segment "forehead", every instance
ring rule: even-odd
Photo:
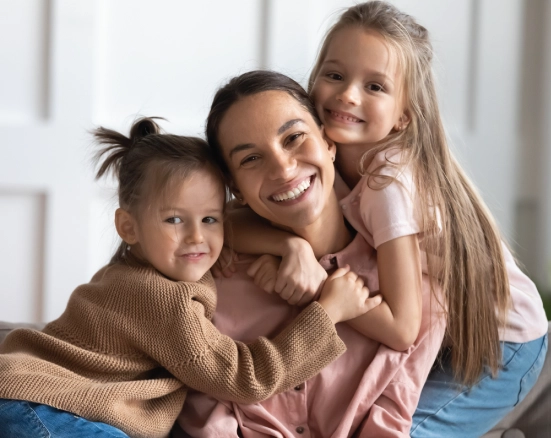
[[[307,124],[316,125],[311,115],[294,97],[283,91],[266,91],[242,98],[231,106],[221,120],[218,140],[224,149],[240,144],[249,143],[256,143],[267,136],[277,136],[281,127],[287,122],[294,119],[301,119]]]
[[[216,173],[207,166],[193,170],[185,175],[176,173],[168,179],[158,193],[152,193],[151,200],[158,208],[175,207],[183,208],[186,207],[194,209],[203,206],[215,206],[220,209],[223,206],[225,193],[223,183]]]
[[[373,30],[367,30],[354,26],[352,27],[346,27],[336,32],[328,46],[324,62],[342,62],[346,61],[348,65],[351,60],[356,62],[360,65],[364,66],[366,70],[378,70],[393,74],[397,73],[398,58],[396,50],[381,34]]]

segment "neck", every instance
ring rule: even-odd
[[[335,253],[345,248],[353,240],[353,235],[347,227],[338,202],[335,192],[333,191],[328,201],[323,213],[317,221],[303,228],[291,230],[296,234],[309,242],[313,250],[315,255],[318,259],[327,254]]]
[[[361,144],[359,145],[337,145],[336,166],[341,176],[350,189],[354,188],[361,178],[359,166],[362,156],[370,149],[370,145]]]

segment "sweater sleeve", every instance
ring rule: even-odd
[[[339,338],[332,322],[320,304],[315,301],[304,309],[291,324],[272,340],[260,338],[249,344],[236,341],[220,333],[207,316],[211,314],[210,303],[215,292],[210,286],[191,283],[179,283],[183,290],[178,294],[163,294],[163,302],[155,303],[163,311],[163,318],[147,318],[141,320],[141,331],[143,335],[139,339],[141,349],[187,386],[218,398],[243,403],[257,402],[302,383],[316,374],[346,350],[345,343]]]

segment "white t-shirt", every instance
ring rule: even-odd
[[[407,166],[400,169],[388,164],[400,162],[401,154],[397,148],[391,148],[376,155],[368,168],[368,172],[372,172],[376,169],[376,173],[393,177],[397,179],[384,188],[376,190],[384,180],[371,177],[369,188],[367,175],[350,191],[340,176],[336,176],[335,187],[344,216],[355,229],[376,249],[385,242],[407,235],[418,234],[421,254],[423,272],[427,274],[426,254],[424,250],[422,217],[418,206],[411,168]],[[508,248],[503,244],[503,249],[511,292],[511,305],[506,326],[500,331],[500,340],[521,343],[536,339],[547,333],[548,324],[541,298],[533,282],[520,270]]]

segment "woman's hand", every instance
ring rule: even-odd
[[[254,278],[254,283],[269,293],[277,293],[291,305],[304,306],[316,298],[327,277],[327,273],[317,261],[308,242],[300,238],[290,239],[285,255],[281,258],[268,255],[262,255],[248,269],[247,274]]]
[[[247,271],[247,274],[253,278],[254,283],[268,293],[273,293],[275,289],[275,286],[280,265],[280,258],[267,254],[261,256],[253,262]]]
[[[350,320],[362,315],[377,306],[382,302],[382,298],[380,294],[369,299],[369,290],[364,284],[363,280],[347,266],[337,269],[326,281],[321,292],[319,302],[324,308],[334,323]]]
[[[302,306],[309,303],[317,297],[327,277],[327,272],[321,266],[316,258],[310,245],[305,239],[297,238],[288,239],[285,252],[282,254],[282,258],[275,286],[275,292],[290,304]]]
[[[237,259],[237,254],[233,250],[226,246],[223,246],[220,254],[218,259],[212,267],[211,272],[214,277],[219,277],[223,276],[228,278],[232,276],[235,271],[234,261],[238,260]]]

